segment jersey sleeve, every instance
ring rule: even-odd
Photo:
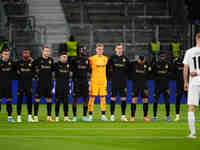
[[[189,65],[189,59],[188,58],[189,52],[188,50],[185,54],[183,61],[183,64]]]

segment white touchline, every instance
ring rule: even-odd
[[[120,136],[114,135],[116,136],[93,136],[95,135],[87,136],[42,136],[44,135],[36,136],[32,136],[16,135],[0,135],[0,138],[38,138],[36,139],[41,138],[71,138],[69,139],[74,138],[84,138],[82,139],[89,138],[93,138],[91,139],[98,138],[113,138],[111,139],[115,138],[120,139],[118,138],[123,139],[183,139],[186,137],[180,136],[148,136],[150,135],[143,136],[145,135],[141,136],[126,136],[128,135],[123,136],[119,135]]]
[[[149,127],[143,128],[124,128],[126,127],[122,128],[55,128],[51,127],[53,128],[9,128],[11,129],[5,128],[0,128],[0,131],[29,131],[36,130],[41,131],[45,130],[43,131],[48,130],[186,130],[183,128],[147,128]]]

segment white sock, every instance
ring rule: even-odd
[[[59,117],[56,117],[56,120],[59,120]]]
[[[18,115],[18,119],[21,119],[21,117],[22,116]]]
[[[89,119],[92,119],[92,115],[89,115]]]
[[[120,116],[123,118],[125,118],[125,115]]]
[[[28,115],[28,119],[32,119],[32,115]]]
[[[195,134],[196,133],[195,128],[195,117],[194,112],[188,112],[188,121],[189,127],[191,134]]]
[[[105,115],[102,115],[102,117],[105,117]]]
[[[179,118],[181,116],[178,114],[176,114],[176,117]]]
[[[66,116],[65,115],[64,120],[68,120],[68,117]]]
[[[12,119],[12,116],[8,116],[8,119]]]

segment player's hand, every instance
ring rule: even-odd
[[[197,76],[197,73],[195,72],[190,72],[190,76],[193,77]]]
[[[188,91],[188,83],[184,83],[184,91]]]
[[[29,61],[32,63],[33,62],[33,58],[31,57],[29,57]]]

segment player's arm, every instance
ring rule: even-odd
[[[106,66],[106,76],[109,81],[111,78],[111,74],[113,70],[113,64],[112,57],[108,59],[108,62]]]
[[[187,64],[184,64],[183,76],[184,78],[184,90],[187,91],[188,89],[188,75],[189,69]]]
[[[38,79],[39,67],[39,59],[37,59],[33,61],[32,66],[33,73],[34,79],[38,80],[36,79]]]

